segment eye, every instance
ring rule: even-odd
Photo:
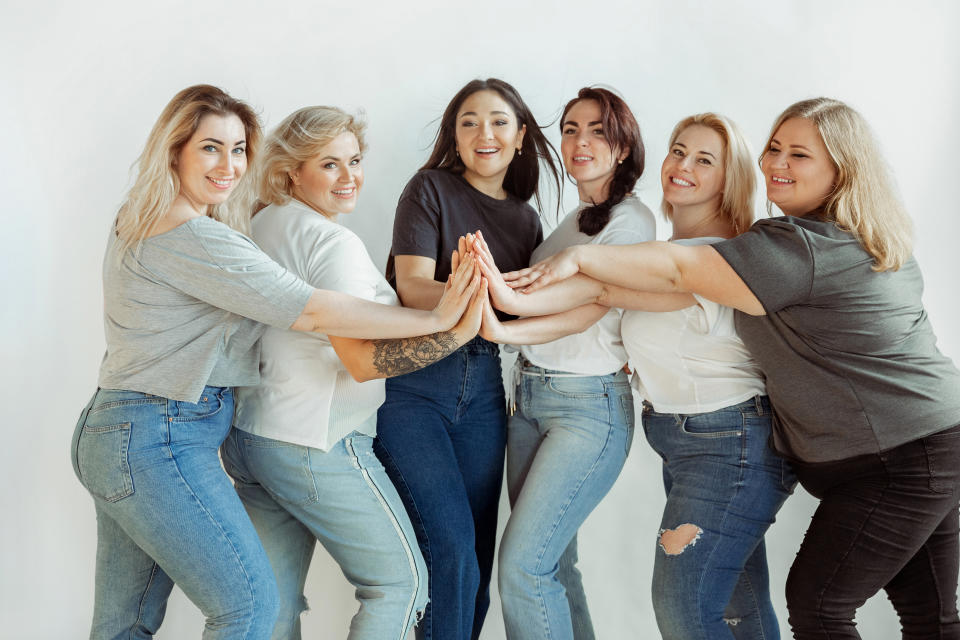
[[[597,128],[592,131],[593,134],[600,137],[603,137],[604,135],[602,128]]]
[[[216,153],[218,150],[216,146],[212,144],[207,144],[201,149],[207,152],[214,153]]]
[[[465,120],[461,122],[461,127],[474,127],[478,125],[475,121]]]
[[[357,166],[360,164],[362,157],[355,157],[350,161],[350,165],[353,166]]]
[[[699,158],[698,161],[701,164],[707,166],[711,166],[713,163],[707,158]]]
[[[233,149],[232,148],[232,153],[239,155],[245,155],[246,151],[247,150],[243,147],[237,147]]]
[[[807,158],[808,156],[804,154],[800,153],[794,153],[790,155],[795,158]]]
[[[778,154],[780,151],[780,149],[771,145],[768,149],[767,152],[769,154]]]
[[[329,162],[322,165],[322,169],[327,169],[330,170],[338,168],[336,162]]]
[[[672,154],[680,158],[684,157],[685,155],[682,149],[676,148],[675,148],[671,150]]]
[[[493,123],[497,126],[505,126],[509,124],[509,121],[508,121],[504,119],[498,119]]]
[[[576,133],[576,129],[572,127],[568,127],[563,129],[562,134],[565,135],[573,135]]]

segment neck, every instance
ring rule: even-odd
[[[181,192],[175,198],[169,213],[181,218],[189,218],[208,215],[209,210],[209,205],[196,202],[192,200]]]
[[[684,239],[700,237],[715,237],[730,238],[735,235],[731,225],[720,218],[720,213],[716,203],[704,203],[696,205],[674,207],[672,216],[673,228],[672,240]]]
[[[579,199],[583,202],[594,204],[599,204],[607,200],[609,196],[609,188],[613,178],[611,177],[598,184],[593,182],[577,184]]]
[[[465,171],[463,176],[468,183],[474,188],[484,194],[499,200],[506,200],[507,194],[503,186],[503,180],[506,172],[488,177],[482,176],[474,172],[469,171]]]

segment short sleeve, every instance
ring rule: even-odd
[[[149,253],[141,264],[167,284],[197,299],[214,306],[268,325],[286,328],[292,325],[302,312],[313,291],[312,287],[274,261],[249,238],[219,222],[204,218],[184,230],[176,238],[150,243]]]
[[[630,206],[628,213],[614,217],[592,241],[597,244],[614,245],[624,245],[656,240],[656,222],[653,214],[643,203],[625,203],[621,206]]]
[[[371,275],[379,277],[362,242],[355,234],[345,229],[338,229],[336,233],[324,237],[309,253],[307,281],[312,287],[337,291],[368,300],[376,300],[376,282]]]
[[[440,208],[438,196],[421,172],[412,178],[405,188],[398,203],[394,222],[391,255],[415,255],[438,260],[440,240]]]
[[[767,219],[758,221],[746,232],[736,237],[712,245],[736,272],[755,295],[768,313],[774,313],[786,307],[808,301],[811,296],[815,263],[809,240],[802,228],[786,220]]]

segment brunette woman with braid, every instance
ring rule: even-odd
[[[501,542],[499,557],[499,586],[507,634],[510,639],[592,639],[593,633],[579,574],[575,568],[577,530],[609,490],[623,468],[633,435],[634,414],[630,383],[624,368],[628,358],[620,334],[621,310],[590,303],[566,313],[544,331],[542,323],[525,335],[522,330],[511,333],[506,340],[490,335],[496,341],[522,344],[514,374],[514,408],[508,420],[507,479],[512,511]],[[638,123],[624,101],[609,90],[591,87],[582,89],[563,109],[561,153],[567,174],[575,181],[581,202],[532,254],[535,263],[569,246],[583,244],[628,244],[655,239],[654,214],[631,193],[644,168],[644,151]],[[505,324],[526,328],[523,320]]]

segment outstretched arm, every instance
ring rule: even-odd
[[[290,328],[299,331],[310,331],[356,338],[397,338],[422,335],[449,330],[460,319],[479,285],[480,276],[472,256],[468,256],[460,265],[452,279],[450,287],[443,291],[435,307],[430,311],[379,304],[336,291],[320,289],[314,291],[303,311]],[[443,289],[444,283],[436,283]]]
[[[608,307],[595,304],[586,305],[560,313],[500,322],[488,301],[483,311],[483,321],[480,332],[481,336],[490,341],[505,344],[542,344],[583,331],[594,324],[609,311]]]
[[[438,332],[428,335],[406,338],[366,340],[329,336],[330,341],[340,359],[353,378],[359,382],[402,375],[425,367],[447,356],[476,336],[480,328],[483,308],[487,297],[487,288],[484,282],[477,288],[468,308],[459,321],[451,330]]]
[[[664,242],[648,242],[632,245],[579,245],[565,249],[552,257],[526,269],[504,274],[504,279],[513,287],[526,292],[534,292],[554,282],[566,279],[579,272],[605,282],[633,289],[658,293],[693,292],[723,305],[732,307],[752,315],[764,315],[765,311],[757,298],[738,275],[714,248],[708,245],[687,246]]]

